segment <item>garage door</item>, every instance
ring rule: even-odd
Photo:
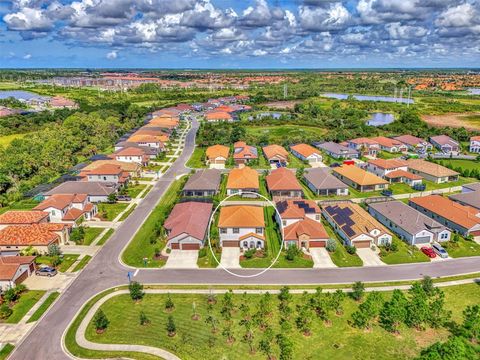
[[[425,236],[423,237],[419,237],[415,238],[415,244],[426,244],[430,243],[431,237],[427,236],[425,238]]]
[[[222,244],[223,247],[239,247],[239,242],[237,241],[223,241]]]
[[[178,243],[171,243],[171,249],[179,249],[180,248]]]
[[[15,284],[19,284],[25,280],[28,276],[28,271],[26,270],[15,280]]]
[[[353,242],[354,246],[357,248],[369,248],[370,246],[370,241],[356,241],[358,242]]]
[[[309,247],[313,248],[322,247],[326,247],[326,241],[310,241],[309,243]]]
[[[199,250],[200,246],[201,245],[197,244],[188,243],[186,244],[182,244],[181,246],[182,250]]]

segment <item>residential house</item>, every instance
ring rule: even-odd
[[[149,159],[155,159],[162,151],[166,151],[166,149],[164,145],[163,146],[158,148],[146,146],[136,143],[126,141],[122,141],[115,144],[114,148],[115,152],[125,148],[131,148],[129,147],[139,148],[143,150],[146,155]]]
[[[118,184],[123,186],[128,182],[130,177],[129,173],[123,170],[120,165],[108,164],[104,164],[90,170],[82,170],[78,176],[84,177],[86,181],[103,182],[113,183]]]
[[[69,109],[74,109],[78,108],[78,104],[74,101],[60,96],[54,96],[56,97],[52,97],[49,101],[49,107],[56,109],[68,108]]]
[[[294,172],[286,168],[282,167],[277,169],[272,170],[270,174],[266,176],[266,181],[267,187],[269,192],[275,200],[280,200],[292,198],[303,198],[303,189],[301,185],[298,181],[296,177]]]
[[[196,171],[193,175],[192,174],[189,178],[182,191],[183,196],[189,196],[206,197],[213,196],[218,194],[220,185],[221,177],[221,171],[216,169],[204,169]]]
[[[378,159],[367,160],[367,166],[366,170],[380,177],[384,178],[388,173],[393,172],[398,170],[402,170],[406,172],[408,170],[408,166],[406,161],[399,159],[384,159],[376,158]]]
[[[320,143],[313,144],[318,148],[326,152],[330,156],[336,159],[352,159],[360,157],[358,151],[343,145],[333,142],[324,142]]]
[[[145,166],[149,163],[149,157],[143,149],[138,147],[139,148],[133,147],[127,147],[129,148],[124,148],[118,151],[113,154],[113,158],[118,161],[134,163]]]
[[[470,138],[470,142],[469,151],[473,153],[480,153],[480,136],[474,136]]]
[[[379,177],[356,166],[352,165],[343,165],[332,169],[332,174],[338,178],[346,184],[361,192],[378,191],[382,190],[387,189],[389,183],[385,180]]]
[[[51,196],[58,194],[70,194],[74,195],[79,194],[86,194],[89,202],[95,203],[100,202],[104,202],[108,201],[108,196],[113,193],[116,193],[118,188],[116,184],[112,183],[100,182],[70,181],[67,181],[50,190],[44,193],[43,196],[47,199]]]
[[[297,144],[289,147],[292,153],[292,154],[303,161],[305,161],[311,164],[321,163],[323,158],[319,150],[307,144],[301,143],[302,144]]]
[[[14,210],[10,210],[0,215],[0,230],[8,226],[13,225],[27,225],[45,223],[49,222],[49,213],[42,211],[32,211]]]
[[[225,206],[221,208],[218,223],[220,242],[221,247],[239,247],[242,249],[263,249],[265,244],[265,231],[264,210],[262,206],[242,205],[237,205],[233,206]]]
[[[0,256],[0,292],[4,292],[10,288],[12,288],[21,283],[32,274],[35,270],[35,265],[34,261],[36,257],[34,256]]]
[[[415,245],[428,244],[434,242],[441,242],[450,240],[451,232],[448,228],[431,218],[400,201],[387,201],[385,202],[373,203],[369,204],[369,213],[381,223],[395,233],[402,239],[411,245]]]
[[[457,153],[460,151],[460,147],[459,143],[450,137],[446,135],[437,135],[439,136],[434,136],[430,137],[430,142],[439,150],[443,153],[448,154],[453,153]]]
[[[206,164],[210,166],[210,168],[216,168],[223,169],[226,163],[229,156],[229,151],[230,151],[229,147],[222,145],[214,145],[206,148]]]
[[[131,136],[126,140],[129,142],[137,143],[138,145],[146,147],[151,147],[155,148],[162,149],[165,147],[164,143],[168,141],[169,137],[165,134],[159,135],[139,134],[135,133],[135,134]]]
[[[262,149],[267,160],[270,164],[282,166],[286,166],[288,163],[289,154],[287,150],[283,147],[279,145],[273,144],[272,145],[264,146]]]
[[[247,166],[246,167],[233,169],[229,172],[226,187],[227,195],[231,195],[238,194],[244,192],[248,192],[259,193],[259,175],[257,171]],[[242,196],[249,197],[256,197],[252,194],[242,194]]]
[[[431,181],[435,183],[442,183],[458,181],[459,177],[458,173],[452,170],[438,164],[433,163],[425,160],[419,159],[407,159],[408,171],[412,173],[420,176],[427,180]]]
[[[247,145],[244,141],[239,141],[234,144],[234,152],[233,157],[236,165],[245,164],[246,164],[252,160],[258,159],[258,152],[256,147]]]
[[[428,196],[412,198],[409,201],[409,205],[451,229],[465,236],[472,235],[476,237],[480,236],[480,211],[470,206],[463,205],[440,195],[428,195]]]
[[[400,136],[394,137],[393,139],[397,140],[407,145],[408,149],[415,152],[420,154],[424,154],[431,150],[433,148],[432,144],[431,144],[425,140],[411,135],[402,135]]]
[[[98,167],[105,165],[115,165],[120,167],[124,171],[128,173],[133,177],[138,177],[141,173],[141,167],[139,164],[131,162],[126,162],[110,159],[106,160],[97,160],[89,164],[82,169],[82,171],[87,171],[96,169]]]
[[[342,239],[344,244],[358,248],[369,248],[373,245],[382,246],[392,243],[392,236],[385,227],[376,220],[365,210],[358,204],[345,202],[331,205],[322,206],[322,212],[324,216],[336,232]]]
[[[371,139],[379,144],[381,150],[391,153],[404,153],[408,151],[408,146],[400,141],[398,140],[382,136],[377,136],[379,137],[375,137],[371,138]]]
[[[463,205],[470,206],[479,210],[480,212],[480,183],[476,183],[472,184],[467,184],[462,186],[462,192],[457,194],[451,195],[449,197],[450,199],[459,203]]]
[[[340,181],[337,177],[333,176],[330,168],[314,168],[310,169],[306,169],[304,173],[304,180],[306,184],[316,195],[323,196],[341,196],[349,194],[348,186],[344,182]]]
[[[361,154],[365,156],[376,157],[378,153],[380,150],[380,144],[373,140],[368,138],[357,138],[355,139],[347,140],[347,146],[351,149],[353,149],[357,151]]]
[[[214,111],[216,110],[208,112],[205,114],[205,120],[208,122],[215,122],[226,121],[230,122],[234,120],[231,114],[227,112],[223,111]]]
[[[57,223],[65,223],[74,224],[82,220],[92,220],[98,211],[96,205],[88,201],[88,194],[53,194],[36,206],[34,210],[42,211],[48,213],[50,217],[50,222]]]
[[[470,192],[480,191],[480,182],[478,182],[474,183],[466,184],[462,185],[462,187],[461,192],[464,193],[472,193]]]
[[[212,203],[198,202],[191,202],[183,202],[176,204],[164,224],[167,236],[167,247],[171,249],[188,250],[197,250],[203,247],[205,240],[213,206]]]

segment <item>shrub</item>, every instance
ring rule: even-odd
[[[100,310],[95,314],[94,319],[94,324],[97,331],[98,332],[102,332],[107,328],[109,324],[109,320],[108,319],[102,310]]]
[[[0,306],[0,319],[4,319],[4,320],[11,316],[11,315],[13,312],[13,310],[5,303]]]
[[[71,232],[70,236],[70,240],[76,243],[76,244],[81,243],[83,242],[85,235],[85,230],[83,226],[81,226],[74,228]]]
[[[337,247],[337,245],[336,241],[332,239],[328,239],[327,243],[326,248],[327,251],[332,253],[336,251]]]
[[[168,318],[166,327],[167,333],[168,331],[168,336],[172,336],[171,337],[175,336],[176,332],[176,326],[173,317],[170,315]]]
[[[204,247],[200,249],[199,252],[199,258],[202,258],[206,256],[207,254],[207,249],[208,248]]]
[[[253,257],[256,252],[256,249],[248,249],[248,250],[244,252],[244,254],[245,258],[250,259]]]
[[[137,301],[141,300],[144,296],[145,294],[143,291],[143,285],[135,281],[134,281],[129,284],[129,288],[130,296],[132,300]]]
[[[3,298],[7,303],[14,302],[19,298],[19,294],[16,290],[15,292],[15,288],[10,288],[6,290],[3,295]]]
[[[348,246],[345,246],[347,252],[352,255],[353,255],[354,253],[355,255],[357,250],[355,246],[351,246],[347,245]]]
[[[352,290],[351,295],[354,300],[359,301],[362,299],[365,291],[364,285],[361,281],[356,281],[352,287]]]
[[[168,295],[165,304],[165,309],[168,311],[172,311],[175,307],[174,303],[169,293]]]
[[[301,254],[301,250],[295,245],[289,245],[286,254],[286,258],[288,261],[292,261],[296,258],[295,257]]]
[[[146,325],[150,323],[150,321],[147,316],[143,311],[141,311],[139,317],[140,326],[141,325]]]
[[[59,256],[63,253],[62,252],[60,248],[59,245],[56,244],[52,244],[48,246],[48,256]]]

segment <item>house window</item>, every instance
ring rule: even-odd
[[[314,216],[316,217],[315,218],[317,221],[320,220],[320,215],[318,214]]]
[[[447,239],[448,238],[448,234],[446,233],[442,233],[441,235],[441,239]]]
[[[233,233],[235,234],[239,234],[239,228],[233,228]]]
[[[262,234],[263,233],[263,229],[261,228],[256,228],[256,233],[258,234]]]
[[[287,221],[286,220],[282,220],[283,227],[284,226],[288,225],[287,224]]]
[[[227,229],[225,228],[220,228],[220,233],[222,234],[226,234],[227,233]]]

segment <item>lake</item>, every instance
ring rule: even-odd
[[[413,104],[414,100],[412,99],[383,96],[356,95],[355,95],[351,95],[357,100],[362,101],[380,101],[387,102],[408,103]],[[342,100],[346,100],[350,96],[349,94],[331,93],[326,93],[321,96]]]
[[[393,122],[394,118],[393,114],[389,113],[385,113],[375,112],[377,113],[372,113],[372,114],[371,118],[367,121],[367,124],[371,126],[380,126],[389,124]]]
[[[18,100],[27,101],[34,99],[44,99],[48,97],[41,96],[37,94],[31,92],[19,90],[7,90],[5,91],[0,91],[0,99],[5,99],[11,97],[12,97]]]
[[[470,95],[480,95],[480,88],[469,88],[468,91]]]

